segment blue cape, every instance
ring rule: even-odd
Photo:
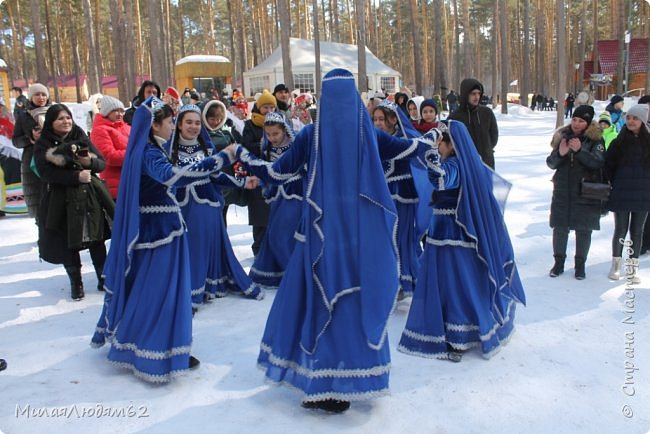
[[[368,345],[378,350],[384,343],[388,318],[395,304],[398,286],[396,231],[397,227],[397,213],[384,177],[374,126],[355,86],[354,76],[348,70],[336,69],[325,75],[310,150],[304,208],[305,246],[303,264],[306,280],[306,295],[307,303],[301,336],[301,348],[311,354],[332,318],[337,303],[346,302],[347,295],[359,292],[361,318]]]
[[[510,300],[525,304],[525,296],[514,259],[514,253],[502,213],[505,197],[502,197],[503,202],[498,201],[494,193],[494,183],[497,179],[501,189],[508,187],[505,181],[483,163],[464,123],[452,120],[449,123],[449,134],[459,162],[461,175],[460,190],[457,206],[456,221],[469,237],[476,241],[476,252],[480,260],[486,266],[490,282],[491,311],[498,323],[503,323],[507,313],[507,307]],[[501,190],[498,195],[504,196]]]

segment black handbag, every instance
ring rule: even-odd
[[[603,201],[608,201],[611,190],[611,184],[608,182],[590,181],[584,178],[582,178],[580,186],[580,196],[587,199]]]

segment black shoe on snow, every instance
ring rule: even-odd
[[[324,399],[326,400],[314,401],[305,401],[301,404],[303,408],[312,409],[320,409],[331,413],[335,413],[339,414],[344,412],[349,409],[350,405],[349,401],[338,400],[334,399]]]
[[[0,359],[0,371],[2,371],[6,369],[7,367],[7,363],[5,359]]]
[[[189,369],[194,369],[198,367],[200,365],[200,361],[196,358],[195,357],[190,355],[189,360]]]

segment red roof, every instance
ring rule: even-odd
[[[616,75],[618,63],[618,48],[619,40],[602,40],[598,42],[598,57],[600,73],[607,74]],[[630,42],[629,50],[628,73],[642,73],[647,71],[648,55],[648,39],[634,38]]]

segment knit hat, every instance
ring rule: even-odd
[[[580,118],[584,120],[589,124],[591,123],[595,115],[593,107],[589,105],[580,105],[574,110],[572,118]]]
[[[611,97],[610,102],[613,105],[617,104],[616,103],[624,101],[624,98],[619,95],[615,94],[615,95]]]
[[[111,96],[106,95],[101,98],[99,105],[101,106],[99,112],[103,117],[107,117],[112,111],[120,109],[124,111],[124,106],[121,101]]]
[[[641,120],[644,123],[648,121],[648,116],[650,108],[647,104],[636,104],[630,108],[627,112],[627,116],[634,116]]]
[[[280,91],[285,91],[289,92],[289,89],[285,84],[281,83],[276,85],[273,91],[273,95],[274,97],[276,93]]]
[[[598,122],[604,122],[608,123],[611,127],[611,116],[609,112],[608,111],[604,111],[600,116]]]
[[[644,95],[638,100],[638,104],[650,104],[650,95]]]
[[[260,108],[265,105],[269,104],[275,106],[273,107],[277,107],[277,104],[276,99],[268,90],[264,89],[262,93],[259,97],[256,102],[257,107]]]
[[[178,90],[173,87],[169,86],[165,91],[166,94],[177,100],[180,100],[181,98],[179,93]]]
[[[420,116],[422,116],[422,112],[424,107],[432,107],[436,113],[437,116],[438,114],[438,109],[437,105],[433,99],[426,99],[421,102],[419,110]]]
[[[28,99],[31,99],[37,93],[44,93],[49,99],[49,92],[48,88],[44,85],[40,83],[35,83],[31,85],[30,85],[28,89]]]

